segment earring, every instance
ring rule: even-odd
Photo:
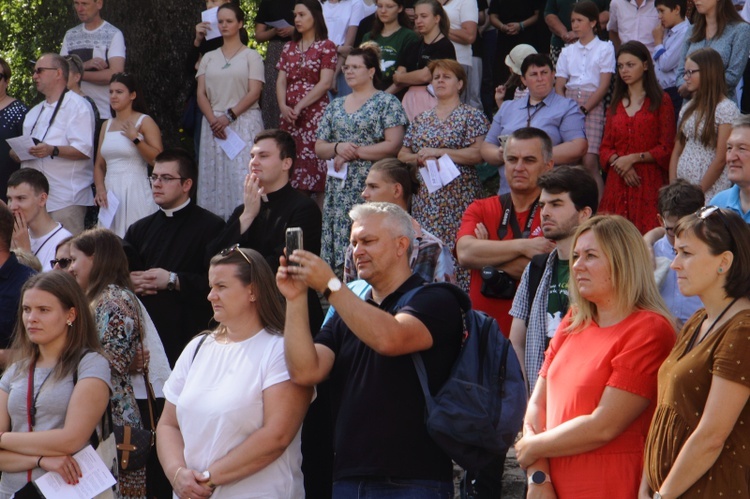
[[[723,273],[723,268],[719,267],[721,268],[718,268],[718,272],[719,274]]]
[[[68,327],[72,327],[73,323],[71,320],[67,320],[69,321],[66,321],[66,323]]]

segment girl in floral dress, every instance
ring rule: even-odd
[[[292,187],[310,194],[316,194],[315,198],[322,209],[326,172],[325,162],[316,156],[314,148],[318,124],[329,102],[327,92],[332,83],[337,60],[335,43],[327,39],[327,31],[320,3],[315,0],[298,0],[294,7],[295,29],[292,41],[285,44],[277,69],[279,70],[276,87],[277,98],[281,115],[280,128],[291,133],[295,140],[297,155],[291,181]]]

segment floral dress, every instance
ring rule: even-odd
[[[385,129],[406,125],[408,121],[403,108],[397,98],[380,90],[374,94],[357,110],[349,114],[344,108],[345,97],[335,99],[326,109],[318,128],[317,138],[331,143],[340,142],[351,142],[359,146],[370,145],[384,141]],[[356,204],[362,202],[361,196],[372,161],[357,160],[349,163],[346,179],[328,178],[326,183],[322,233],[321,257],[332,266],[335,272],[341,277],[343,273],[344,260],[349,241],[351,223],[347,213]]]
[[[326,164],[316,156],[314,149],[318,124],[329,102],[327,91],[322,97],[302,110],[295,123],[291,124],[283,118],[279,118],[279,127],[294,136],[297,154],[290,184],[296,189],[317,192],[321,192],[325,189]],[[276,67],[280,71],[285,71],[287,79],[286,104],[292,108],[309,93],[320,80],[321,70],[326,69],[335,70],[337,60],[335,44],[328,39],[314,42],[306,52],[302,53],[298,42],[292,41],[285,44],[279,61]]]
[[[700,137],[703,132],[704,123],[700,123],[696,134],[696,116],[693,112],[682,127],[686,137],[684,148],[679,158],[677,166],[677,177],[682,178],[693,184],[699,184],[716,154],[716,147],[707,147],[701,142]],[[731,100],[726,98],[717,105],[715,112],[715,126],[718,131],[719,125],[732,123],[741,116],[737,105]],[[732,186],[728,178],[726,168],[721,175],[705,193],[705,198],[707,203],[719,192]],[[686,107],[682,107],[680,114],[680,119],[682,122]]]
[[[422,227],[436,236],[453,251],[463,212],[473,201],[481,196],[481,184],[474,165],[456,165],[461,175],[447,185],[431,194],[423,184],[412,200],[412,215]],[[415,153],[424,148],[437,148],[462,149],[471,146],[478,138],[486,135],[489,129],[489,122],[482,112],[466,104],[461,104],[444,120],[439,119],[434,109],[425,112],[416,117],[406,133],[403,144]],[[456,280],[463,289],[468,290],[470,275],[469,271],[462,267],[456,267]]]
[[[111,284],[99,295],[94,306],[94,312],[97,328],[104,352],[110,363],[113,390],[111,400],[113,425],[128,425],[142,429],[141,418],[132,386],[129,369],[140,340],[140,325],[139,306],[134,294],[127,289]],[[146,497],[146,468],[132,471],[119,471],[117,498],[122,499],[140,499]]]

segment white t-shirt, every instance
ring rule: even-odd
[[[322,3],[323,14],[328,32],[328,38],[338,46],[343,45],[345,41],[346,31],[351,24],[351,20],[354,0],[340,0],[335,3],[328,1]]]
[[[476,0],[449,0],[443,7],[450,20],[450,29],[460,29],[463,22],[472,21],[478,24],[478,5]],[[457,62],[465,66],[472,66],[472,49],[471,44],[464,44],[452,42],[455,49]]]
[[[124,39],[121,31],[105,21],[100,26],[93,30],[89,31],[81,24],[67,31],[62,44],[60,55],[76,54],[80,56],[83,62],[96,58],[100,58],[106,61],[114,57],[126,58],[126,51]],[[95,101],[101,118],[106,119],[111,118],[109,99],[109,84],[99,85],[82,80],[81,85],[83,92]]]
[[[376,12],[377,8],[376,2],[373,1],[370,5],[363,0],[352,0],[353,2],[352,12],[349,25],[352,26],[359,26],[359,25],[363,19]]]
[[[57,103],[40,102],[25,115],[22,134],[31,136],[47,144],[54,146],[71,146],[88,157],[87,159],[73,160],[57,157],[46,157],[22,162],[21,168],[34,168],[44,173],[48,180],[50,189],[47,205],[47,211],[52,212],[71,206],[92,206],[94,202],[93,194],[90,186],[93,182],[93,154],[94,120],[92,107],[84,98],[73,92],[69,91],[64,93],[63,101],[53,123],[48,126]]]
[[[55,250],[58,244],[63,240],[73,235],[58,222],[52,230],[38,238],[33,238],[29,232],[30,244],[32,253],[39,259],[42,265],[42,271],[46,272],[52,270],[52,266],[50,265],[50,261],[55,258]]]
[[[566,88],[591,92],[595,91],[600,85],[600,73],[615,73],[615,51],[613,45],[610,41],[603,41],[595,37],[588,44],[584,45],[578,41],[563,48],[556,67],[556,76],[567,79]]]
[[[211,463],[223,457],[263,425],[263,391],[270,386],[289,380],[289,376],[284,358],[283,337],[262,331],[244,341],[225,345],[216,342],[213,336],[207,337],[194,359],[193,357],[201,337],[191,340],[176,363],[172,373],[164,387],[164,393],[167,400],[176,406],[177,417],[184,443],[184,457],[188,468],[195,470],[206,470]],[[218,486],[212,495],[212,499],[244,499],[260,497],[289,498],[304,497],[301,463],[300,431],[280,457],[263,469],[248,477],[230,484]]]

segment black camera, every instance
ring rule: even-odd
[[[515,294],[516,286],[516,281],[510,277],[507,273],[492,266],[486,266],[481,269],[482,284],[481,289],[481,294],[489,298],[502,299],[513,299]]]

